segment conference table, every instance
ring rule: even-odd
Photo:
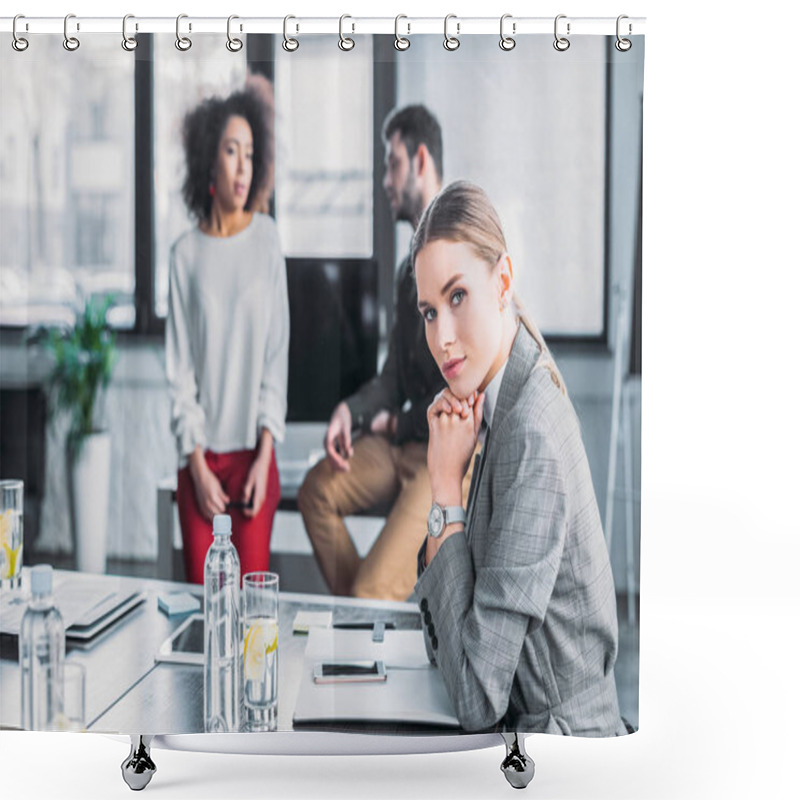
[[[67,640],[67,661],[83,664],[86,676],[85,722],[87,731],[106,733],[174,734],[203,732],[203,667],[196,665],[156,662],[155,656],[162,644],[186,620],[186,615],[169,617],[159,609],[158,596],[183,591],[195,595],[202,601],[202,586],[132,577],[87,575],[58,569],[55,573],[56,604],[60,587],[91,587],[92,591],[131,593],[141,592],[144,600],[88,641]],[[415,604],[286,592],[281,592],[279,605],[278,730],[293,731],[293,714],[300,686],[303,660],[308,637],[293,632],[294,618],[298,611],[331,612],[333,626],[393,622],[397,630],[415,630],[420,628],[419,610]],[[0,728],[13,729],[20,727],[20,679],[16,636],[2,635],[0,639]],[[30,580],[27,568],[23,573],[22,596]]]

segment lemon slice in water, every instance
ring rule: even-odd
[[[13,521],[11,509],[0,513],[0,545],[3,557],[0,561],[0,578],[5,579],[15,575],[17,570],[16,564],[22,550],[22,542],[16,548],[12,548],[12,527]]]
[[[267,655],[276,651],[278,644],[278,625],[276,619],[264,618],[257,618],[250,622],[245,633],[244,644],[244,674],[245,680],[263,680],[265,676]]]
[[[16,548],[12,549],[4,542],[1,544],[4,557],[0,564],[0,578],[7,579],[16,575],[17,569],[16,564],[22,550],[22,544]]]

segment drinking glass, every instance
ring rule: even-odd
[[[23,506],[24,484],[22,480],[1,480],[0,485],[0,587],[16,589],[20,587],[21,581],[23,538]]]
[[[53,726],[53,730],[80,732],[85,731],[85,690],[86,684],[85,669],[83,665],[75,662],[65,662],[63,666],[63,691],[61,701],[61,710],[57,715]]]
[[[278,624],[279,578],[277,574],[268,572],[251,572],[244,575],[242,600],[244,647],[243,660],[244,726],[247,731],[270,731],[277,729],[278,671]]]

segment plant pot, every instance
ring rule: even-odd
[[[97,432],[86,436],[77,455],[71,454],[70,459],[71,482],[70,489],[72,512],[73,535],[75,545],[76,567],[79,571],[105,574],[106,567],[107,537],[110,479],[111,438],[107,432]]]

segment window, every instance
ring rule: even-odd
[[[0,325],[22,327],[39,322],[68,321],[86,296],[114,293],[111,324],[145,333],[160,333],[167,310],[169,254],[173,242],[195,222],[188,217],[181,194],[185,168],[181,134],[184,114],[206,97],[245,88],[249,68],[262,67],[274,82],[275,122],[275,214],[286,256],[375,258],[381,271],[380,303],[385,312],[391,311],[391,269],[407,251],[410,226],[392,226],[381,195],[382,155],[378,130],[389,107],[422,101],[436,113],[444,131],[444,181],[467,177],[484,187],[499,211],[517,270],[517,287],[525,305],[548,336],[599,339],[606,335],[607,254],[606,239],[606,89],[609,72],[605,37],[576,37],[568,57],[553,50],[551,37],[530,37],[523,51],[501,52],[494,36],[474,37],[458,52],[445,52],[438,37],[419,36],[412,51],[396,56],[388,37],[362,36],[353,52],[341,53],[329,36],[307,36],[297,52],[285,53],[277,37],[247,36],[244,52],[234,55],[225,50],[223,36],[196,36],[189,51],[177,52],[172,35],[143,35],[135,55],[120,48],[118,35],[91,35],[91,45],[65,53],[59,37],[43,37],[28,53],[0,50],[3,109],[0,130]],[[134,153],[143,165],[134,177]]]
[[[372,37],[359,37],[358,48],[344,54],[326,37],[306,37],[297,52],[289,53],[276,47],[276,218],[286,256],[372,256],[373,184],[373,66]]]
[[[397,59],[398,105],[423,102],[436,114],[443,130],[444,183],[463,178],[474,181],[485,189],[501,217],[509,250],[518,268],[515,275],[519,297],[545,334],[558,338],[601,338],[604,334],[605,284],[606,98],[607,62],[605,37],[582,37],[573,41],[567,58],[554,50],[550,36],[525,37],[525,47],[503,53],[492,36],[474,36],[458,52],[446,52],[434,36],[421,36],[414,40],[413,50]],[[407,250],[409,231],[397,243],[398,258]]]
[[[134,59],[120,48],[118,35],[92,35],[92,45],[71,53],[64,51],[59,36],[37,38],[36,47],[22,55],[4,47],[0,59],[0,87],[3,112],[0,116],[0,246],[0,325],[22,327],[41,323],[72,322],[75,311],[88,296],[113,292],[116,300],[108,319],[119,328],[134,326],[134,240],[133,123]]]
[[[188,215],[181,193],[185,175],[185,160],[182,139],[182,124],[185,114],[203,100],[214,95],[225,96],[237,90],[244,89],[247,70],[244,52],[234,57],[226,51],[218,36],[194,36],[192,48],[184,52],[177,51],[172,36],[154,36],[153,70],[154,120],[154,169],[155,264],[154,271],[156,316],[166,318],[167,310],[170,248],[176,239],[196,223]]]

